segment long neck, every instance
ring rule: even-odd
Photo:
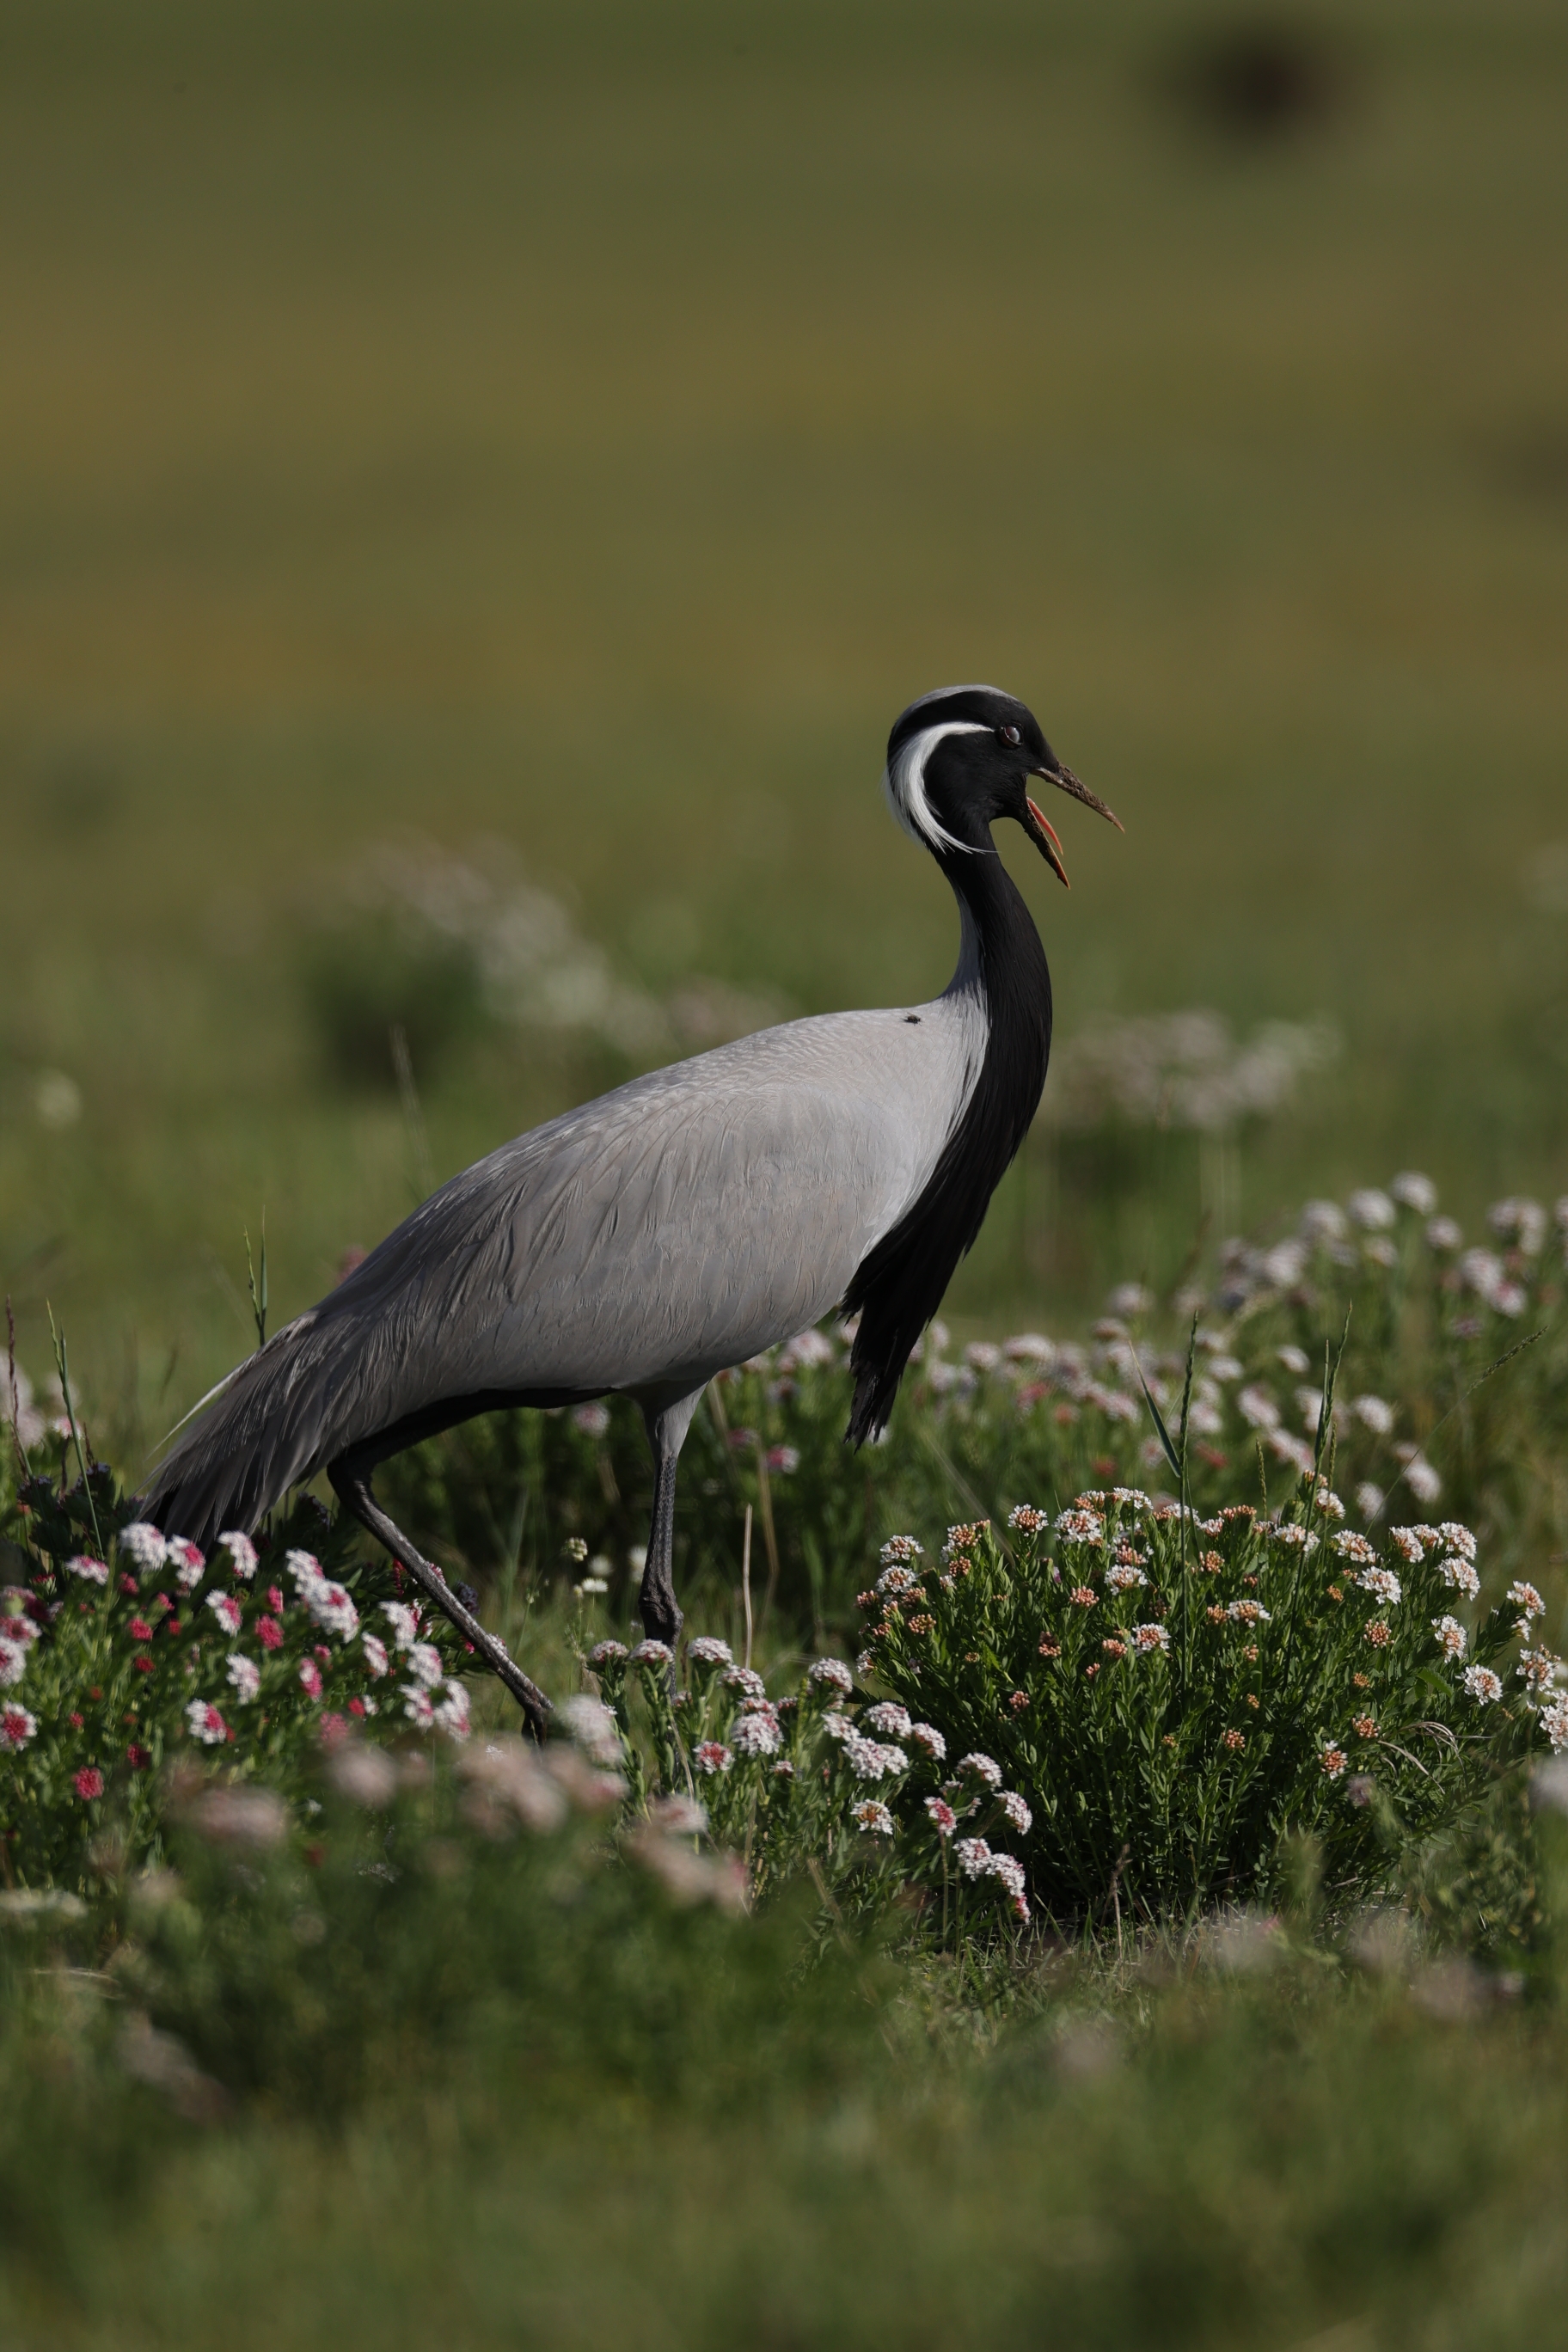
[[[886,1425],[906,1362],[941,1302],[953,1271],[978,1234],[992,1194],[1026,1133],[1039,1101],[1048,1060],[1052,1019],[1050,979],[1044,950],[1028,909],[986,836],[983,851],[944,853],[937,859],[958,898],[963,929],[959,961],[948,993],[978,990],[986,1019],[986,1044],[980,1071],[930,1180],[914,1204],[856,1269],[844,1306],[862,1318],[851,1357],[857,1384],[847,1436],[858,1444]]]

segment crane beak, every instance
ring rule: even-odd
[[[1025,829],[1063,884],[1070,888],[1058,836],[1033,798],[1026,800]],[[1112,811],[1063,763],[1053,769],[1040,768],[1028,772],[1047,781],[1102,815],[1121,831],[1124,829]]]

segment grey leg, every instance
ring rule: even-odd
[[[643,1410],[655,1470],[654,1502],[647,1559],[641,1586],[638,1613],[646,1634],[676,1648],[683,1621],[673,1586],[674,1508],[678,1459],[701,1392],[700,1389],[668,1404],[645,1400]]]
[[[502,1642],[486,1630],[457,1597],[438,1568],[425,1560],[374,1500],[371,1484],[372,1463],[350,1454],[329,1466],[328,1475],[342,1502],[412,1577],[426,1596],[453,1622],[490,1666],[521,1706],[535,1737],[542,1738],[552,1710],[549,1699],[511,1660]]]

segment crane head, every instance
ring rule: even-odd
[[[1027,790],[1031,779],[1046,780],[1122,829],[1112,811],[1053,752],[1035,716],[1020,700],[989,686],[973,685],[936,690],[907,707],[889,735],[884,787],[892,813],[905,831],[937,856],[993,853],[989,826],[998,818],[1010,817],[1019,824],[1066,887],[1068,878],[1059,841],[1052,825]]]

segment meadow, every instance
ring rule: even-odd
[[[1568,30],[1545,0],[1207,12],[1182,1],[16,0],[0,37],[0,1286],[37,1398],[0,1473],[8,1705],[37,1727],[0,1759],[0,2333],[8,2345],[1062,2342],[1363,2352],[1551,2341],[1563,2292],[1567,1859],[1546,1735],[1494,1613],[1522,1581],[1544,1654],[1562,1646],[1568,1563]],[[912,1601],[865,1607],[902,1532],[984,1567],[951,1607],[949,1747],[979,1710],[1018,1787],[1031,1769],[1028,1924],[950,1906],[917,1775],[881,1871],[813,1813],[774,1838],[756,1763],[709,1792],[721,1834],[694,1844],[638,1811],[670,1755],[735,1740],[738,1700],[664,1724],[657,1674],[621,1700],[647,1490],[639,1435],[618,1404],[604,1418],[497,1418],[389,1474],[405,1523],[453,1567],[555,1697],[621,1708],[623,1821],[553,1742],[557,1792],[472,1762],[508,1722],[475,1676],[476,1741],[321,1737],[321,1706],[388,1689],[321,1622],[382,1623],[382,1565],[306,1503],[275,1542],[319,1550],[325,1590],[233,1588],[264,1675],[272,1747],[181,1730],[207,1708],[245,1720],[203,1600],[83,1575],[108,1559],[151,1446],[255,1339],[247,1242],[273,1328],[437,1181],[506,1136],[631,1072],[771,1018],[934,992],[952,963],[942,880],[890,826],[878,789],[886,732],[913,695],[968,676],[1020,692],[1126,835],[1070,820],[1065,895],[1022,843],[1003,843],[1053,961],[1058,1047],[1042,1115],[912,1371],[888,1444],[849,1458],[833,1336],[714,1386],[681,1489],[688,1631],[751,1654],[740,1582],[750,1511],[756,1651],[774,1703],[823,1653],[897,1721]],[[1315,1465],[1402,1584],[1368,1734],[1307,1669],[1367,1664],[1350,1617],[1293,1650],[1297,1584],[1215,1537],[1229,1648],[1168,1717],[1185,1780],[1135,1709],[1072,1717],[1080,1777],[1030,1761],[1036,1688],[1071,1647],[1018,1508],[1069,1513],[1080,1490],[1149,1489],[1148,1571],[1174,1595],[1200,1572],[1169,1515],[1302,1516],[1322,1570],[1334,1538]],[[1047,1828],[1110,1759],[1159,1792],[1163,1853],[1243,1755],[1273,1793],[1201,1884],[1129,1875],[1114,1804],[1097,1814],[1087,1898],[1064,1894]],[[1426,1589],[1468,1555],[1388,1549],[1402,1521],[1473,1530],[1463,1673],[1503,1665],[1479,1732]],[[68,1345],[80,1456],[50,1391],[50,1311]]]

